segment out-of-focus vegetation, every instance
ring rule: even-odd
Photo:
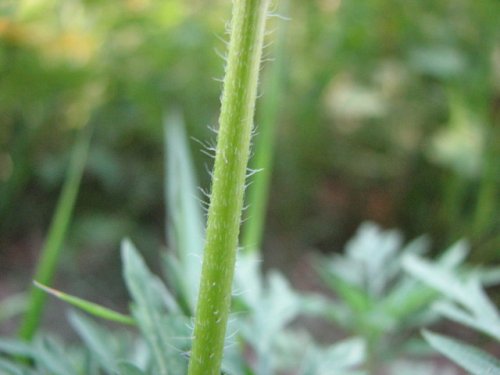
[[[437,245],[448,245],[461,237],[470,238],[476,262],[498,261],[499,229],[500,88],[500,4],[495,0],[385,1],[291,0],[283,70],[285,88],[280,95],[274,171],[266,236],[327,250],[347,239],[362,220],[371,219],[388,226],[401,227],[410,237],[429,232]],[[216,50],[225,51],[223,22],[231,5],[229,1],[169,0],[84,1],[26,0],[0,2],[0,227],[2,260],[13,254],[26,240],[46,231],[65,172],[76,129],[91,123],[96,128],[66,248],[96,248],[95,257],[106,257],[124,235],[130,235],[147,248],[156,243],[163,226],[162,181],[162,117],[168,108],[180,107],[185,114],[190,134],[197,139],[209,138],[207,127],[216,123],[221,77],[224,69]],[[204,171],[202,153],[194,152],[200,171]],[[200,173],[201,186],[208,186],[209,173]]]

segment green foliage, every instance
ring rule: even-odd
[[[48,371],[55,374],[78,375],[118,374],[179,375],[186,373],[191,344],[193,313],[185,304],[194,296],[194,289],[186,289],[185,284],[175,281],[191,272],[195,258],[184,262],[180,259],[191,259],[190,248],[184,245],[194,238],[203,238],[202,226],[198,225],[199,202],[194,194],[195,188],[194,169],[190,161],[182,120],[167,122],[166,131],[169,145],[177,145],[168,154],[169,162],[176,172],[177,178],[166,178],[167,190],[176,194],[181,206],[169,205],[170,223],[181,223],[189,228],[198,228],[199,233],[172,228],[168,231],[172,247],[165,262],[165,270],[171,281],[168,286],[150,271],[129,239],[122,242],[123,276],[131,297],[130,307],[138,334],[107,328],[74,311],[69,316],[70,323],[81,339],[83,345],[67,346],[42,333],[38,334],[31,343],[15,340],[0,339],[0,368],[8,374],[43,374]],[[264,279],[261,274],[261,263],[256,252],[242,253],[238,260],[233,299],[234,312],[230,317],[222,365],[223,373],[233,375],[271,375],[281,371],[299,370],[299,374],[355,374],[365,374],[354,369],[364,362],[365,348],[364,340],[354,339],[328,346],[317,345],[307,333],[289,327],[303,311],[302,305],[308,303],[309,297],[295,291],[280,273],[273,271]],[[103,307],[55,290],[44,288],[48,292],[97,317],[119,323],[129,322],[130,317],[119,315]],[[19,357],[26,360],[19,363]],[[177,163],[182,163],[182,171]]]
[[[449,0],[427,1],[409,5],[393,0],[383,4],[378,1],[355,2],[290,0],[290,22],[279,22],[289,29],[283,44],[285,60],[281,108],[270,105],[270,111],[279,110],[273,192],[281,198],[271,200],[271,211],[279,220],[281,230],[322,245],[323,251],[340,242],[352,223],[367,218],[385,223],[395,222],[408,234],[429,233],[443,247],[465,234],[477,248],[474,261],[496,258],[498,221],[494,214],[499,205],[497,190],[498,124],[498,29],[494,15],[500,10],[497,0],[474,2],[458,0],[456,8],[448,6]],[[93,113],[93,122],[99,124],[88,166],[88,182],[82,186],[86,204],[85,210],[77,211],[67,248],[101,247],[107,256],[125,232],[143,242],[151,238],[145,234],[160,230],[156,198],[162,194],[158,177],[163,161],[157,150],[162,144],[161,119],[165,104],[184,107],[190,134],[201,140],[207,137],[206,123],[215,124],[220,85],[207,77],[221,78],[223,71],[221,61],[212,49],[223,49],[224,24],[219,22],[231,4],[219,1],[214,4],[197,0],[133,0],[105,3],[81,0],[66,2],[18,0],[1,5],[0,58],[2,128],[0,132],[0,217],[2,237],[11,245],[10,236],[37,231],[47,221],[57,188],[64,177],[64,163],[72,136],[70,129],[80,126]],[[268,111],[263,108],[257,122],[259,132],[266,132]],[[96,236],[86,236],[89,223],[93,223]],[[206,188],[209,178],[204,174],[199,183]],[[205,161],[197,155],[194,160],[198,167]],[[269,221],[272,228],[278,220]]]
[[[212,52],[218,35],[225,33],[220,20],[232,4],[223,1],[173,0],[82,1],[20,0],[0,4],[0,218],[1,256],[19,247],[11,240],[20,237],[30,243],[45,226],[62,181],[71,179],[66,169],[75,130],[90,122],[96,131],[90,155],[77,161],[86,164],[87,181],[81,186],[75,173],[70,194],[63,194],[45,247],[54,249],[35,278],[49,287],[70,217],[73,222],[65,250],[86,249],[87,253],[74,253],[86,262],[95,256],[112,259],[114,246],[126,233],[146,252],[157,245],[156,233],[161,230],[160,176],[163,160],[158,152],[164,140],[168,251],[160,253],[166,284],[150,269],[130,240],[122,243],[123,276],[129,291],[131,318],[70,295],[51,290],[65,301],[101,319],[136,324],[129,327],[107,327],[75,312],[68,319],[81,341],[72,345],[35,328],[41,315],[43,294],[36,288],[28,305],[25,296],[0,301],[0,322],[28,311],[28,341],[0,338],[0,373],[17,375],[186,374],[190,354],[205,231],[196,187],[208,185],[208,176],[195,173],[204,160],[196,154],[191,158],[186,134],[205,140],[207,122],[214,124],[219,85],[208,78],[222,75],[221,60]],[[264,86],[264,103],[257,115],[257,148],[253,169],[265,168],[249,190],[249,220],[240,242],[246,249],[268,248],[262,240],[266,210],[271,214],[268,233],[278,226],[289,242],[319,245],[325,250],[338,243],[349,224],[364,219],[401,223],[404,234],[430,233],[440,249],[465,234],[474,248],[474,262],[498,259],[498,140],[499,56],[498,1],[317,1],[290,0],[291,22],[279,22],[280,34],[286,24],[287,36],[276,45],[276,60]],[[405,245],[396,231],[381,231],[368,223],[347,246],[345,254],[322,258],[317,270],[335,298],[299,293],[279,271],[263,272],[258,253],[239,254],[221,370],[228,375],[325,374],[452,374],[456,372],[428,363],[429,347],[415,332],[443,317],[499,342],[498,310],[482,289],[499,281],[499,269],[471,268],[464,264],[467,245],[459,241],[432,263],[419,258],[428,248],[424,237]],[[424,340],[472,373],[498,373],[498,361],[481,349],[434,332],[424,331]],[[329,345],[317,345],[310,334],[298,328],[302,315],[325,318],[355,337]],[[71,211],[78,186],[86,202],[72,219]],[[183,110],[184,117],[170,112],[161,125],[165,104]],[[267,209],[267,187],[272,169],[275,183]],[[18,268],[7,269],[5,281],[18,274]],[[271,154],[277,155],[271,169]]]
[[[438,294],[432,289],[416,281],[404,272],[403,266],[407,260],[428,250],[428,240],[423,236],[403,246],[401,235],[396,231],[384,231],[371,223],[365,223],[359,229],[355,237],[346,244],[345,255],[333,255],[318,262],[318,270],[326,284],[337,296],[337,301],[329,308],[321,304],[317,307],[319,313],[334,321],[349,332],[364,338],[367,342],[368,368],[372,371],[404,355],[418,354],[420,350],[414,351],[421,346],[418,338],[414,335],[417,329],[436,320],[438,315],[429,309],[430,304],[438,298]],[[450,270],[462,263],[467,253],[465,243],[458,243],[446,251],[437,263],[441,269]]]
[[[437,313],[451,320],[474,329],[492,338],[495,342],[500,343],[500,316],[497,308],[484,292],[480,280],[481,272],[477,270],[466,272],[462,270],[451,270],[417,257],[409,256],[404,261],[405,269],[415,277],[441,293],[445,300],[435,304],[434,309]],[[477,348],[446,336],[428,331],[423,331],[423,336],[432,347],[474,375],[487,374],[500,374],[500,362],[491,355]]]
[[[180,312],[179,307],[161,281],[152,275],[135,249],[129,241],[125,241],[122,246],[122,256],[124,264],[124,277],[133,300],[131,308],[134,317],[142,333],[150,346],[155,365],[155,371],[161,375],[185,373],[186,369],[186,360],[179,354],[188,350],[190,342],[190,332],[185,325],[189,322]]]

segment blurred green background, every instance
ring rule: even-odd
[[[371,220],[389,228],[401,228],[408,239],[428,232],[437,251],[463,236],[471,241],[473,261],[480,264],[500,261],[500,36],[498,0],[292,0],[289,6],[288,22],[276,17],[271,19],[274,28],[285,22],[287,35],[279,52],[286,63],[282,67],[283,91],[267,95],[264,89],[257,112],[264,101],[274,101],[278,107],[274,167],[263,248],[264,257],[277,264],[283,259],[298,259],[306,250],[338,251],[362,221]],[[216,126],[223,66],[225,23],[229,18],[231,1],[213,0],[0,0],[0,297],[26,287],[52,216],[64,177],[77,129],[90,125],[95,128],[90,153],[66,245],[60,277],[81,278],[91,285],[107,285],[119,275],[118,243],[129,235],[143,251],[153,254],[164,244],[163,116],[174,108],[183,113],[191,137],[203,141],[214,138],[207,126]],[[200,186],[208,189],[211,160],[205,157],[198,142],[190,143],[198,167]],[[264,84],[274,74],[266,62],[262,80]],[[268,47],[268,57],[273,57],[273,46]],[[111,290],[102,298],[114,299]]]

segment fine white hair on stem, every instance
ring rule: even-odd
[[[226,45],[226,48],[229,44],[229,40],[228,40],[225,38],[219,35],[217,34],[219,33],[214,33],[215,37],[225,45]]]
[[[269,5],[266,15],[267,18],[277,18],[281,20],[287,21],[291,21],[291,18],[288,17],[281,14],[279,14],[279,5],[277,1],[272,1]]]
[[[185,323],[186,326],[189,330],[194,331],[195,321],[195,317],[190,317],[189,322]]]
[[[224,52],[224,53],[219,50],[218,48],[214,48],[214,50],[215,54],[219,57],[226,63],[227,63],[227,53]]]
[[[205,197],[210,200],[211,197],[211,193],[204,188],[203,188],[199,186],[198,189],[202,194]]]
[[[277,27],[270,29],[264,34],[266,38],[276,33],[278,29]],[[263,49],[267,48],[270,44],[274,44],[271,42],[266,43],[263,45]]]
[[[275,18],[283,21],[287,21],[287,22],[292,20],[292,18],[285,16],[274,11],[271,11],[267,13],[267,17],[270,18]]]
[[[248,182],[247,180],[244,186],[245,190],[249,188],[248,187],[252,185],[254,182],[253,180],[249,180]]]
[[[202,147],[200,151],[204,154],[208,156],[213,159],[215,158],[216,149],[215,140],[209,141],[201,141],[194,137],[191,137],[192,140],[200,144]]]
[[[259,168],[255,169],[247,168],[247,171],[246,178],[248,178],[264,170],[264,168]]]
[[[204,167],[206,172],[210,177],[213,181],[214,178],[213,168],[209,167],[207,163],[204,163]]]
[[[224,28],[225,34],[229,36],[231,34],[232,24],[230,20],[226,20],[224,23]]]
[[[197,196],[196,201],[199,203],[202,210],[205,216],[208,214],[208,211],[210,203],[198,197]]]
[[[233,331],[235,332],[228,333],[226,336],[227,344],[232,345],[234,344],[229,342],[236,337],[236,336],[240,331],[240,329],[238,328]],[[229,318],[228,320],[228,324],[230,324],[237,320],[233,319],[235,318]]]
[[[207,128],[215,134],[217,135],[218,133],[218,128],[215,126],[207,125]]]

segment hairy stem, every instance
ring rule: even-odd
[[[220,375],[220,370],[228,315],[230,310],[231,294],[245,184],[245,179],[253,120],[266,17],[269,0],[234,0],[228,58],[225,75],[216,154],[209,211],[199,296],[196,313],[193,344],[188,375]]]

